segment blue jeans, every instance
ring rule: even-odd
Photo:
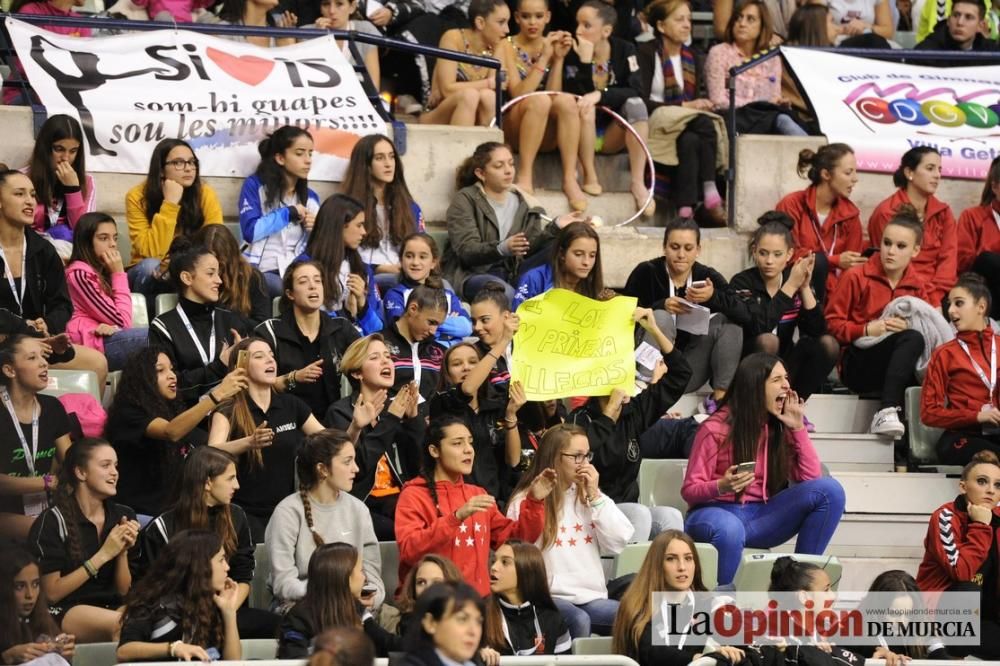
[[[845,493],[839,482],[829,476],[798,483],[780,492],[766,502],[752,502],[744,504],[732,502],[717,502],[703,505],[688,513],[685,526],[687,532],[695,541],[712,543],[719,553],[718,580],[721,586],[731,583],[741,561],[743,548],[772,548],[785,542],[797,534],[796,553],[820,555],[824,552],[838,524],[845,507]]]
[[[148,328],[126,328],[104,339],[104,354],[107,359],[109,371],[121,370],[128,359],[133,353],[147,345],[148,333]]]
[[[174,292],[173,282],[157,279],[154,275],[161,263],[161,259],[153,258],[145,258],[127,270],[128,279],[131,292],[141,294],[146,297],[148,315],[150,322],[156,315],[155,306],[156,296],[160,294]]]
[[[278,271],[261,272],[262,273],[268,293],[268,295],[271,299],[283,296],[284,292],[283,280]]]
[[[669,529],[675,529],[683,531],[684,519],[680,511],[673,507],[667,506],[658,506],[650,507],[637,503],[618,503],[617,506],[633,525],[634,531],[629,543],[637,543],[649,541],[662,532]]]
[[[604,636],[610,636],[614,621],[619,605],[619,601],[608,599],[598,599],[585,604],[577,605],[559,598],[554,598],[554,602],[565,620],[572,638],[590,637],[592,633]]]
[[[471,303],[480,289],[490,282],[496,282],[502,285],[509,302],[513,302],[515,291],[513,287],[504,280],[489,273],[470,276],[464,281],[462,299],[467,302]]]

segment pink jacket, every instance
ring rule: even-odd
[[[80,344],[104,352],[104,339],[93,332],[99,324],[117,326],[123,329],[131,327],[132,321],[132,303],[126,272],[112,274],[111,282],[112,294],[108,295],[101,287],[99,275],[93,267],[82,261],[75,261],[67,267],[66,276],[69,293],[74,309],[73,315],[67,325],[66,331],[73,343]]]
[[[135,5],[146,8],[150,20],[157,20],[158,15],[163,12],[169,13],[177,22],[193,22],[192,12],[197,9],[205,8],[212,5],[214,0],[133,0]]]
[[[733,464],[732,447],[727,441],[730,428],[728,421],[729,408],[722,408],[700,426],[696,434],[681,491],[682,496],[691,508],[710,502],[736,502],[734,493],[720,494],[718,481]],[[803,428],[798,431],[786,431],[789,456],[789,481],[803,481],[818,478],[821,474],[820,462],[807,431]],[[759,441],[754,482],[744,490],[739,499],[741,503],[767,501],[767,474],[768,464],[767,453],[768,427],[766,424]]]
[[[85,178],[87,193],[85,200],[82,190],[65,195],[65,217],[61,217],[57,223],[67,223],[70,229],[74,229],[77,222],[85,213],[94,211],[96,207],[96,189],[93,177],[86,173]],[[49,203],[38,201],[35,211],[33,229],[40,234],[45,233],[49,224]],[[57,201],[55,207],[60,208],[62,202]]]

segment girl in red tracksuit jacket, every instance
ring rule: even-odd
[[[816,152],[806,149],[800,152],[797,168],[799,174],[808,178],[811,184],[804,190],[788,194],[777,205],[775,209],[790,216],[795,222],[793,229],[796,251],[796,259],[813,252],[817,258],[814,274],[813,287],[820,302],[825,302],[827,292],[832,291],[837,281],[847,269],[864,263],[862,230],[859,210],[848,198],[858,180],[855,156],[852,148],[842,142],[821,146]]]
[[[957,236],[958,271],[973,271],[983,276],[991,292],[1000,295],[1000,237],[1000,156],[993,160],[989,169],[981,198],[980,205],[964,210],[959,217]],[[994,299],[995,304],[989,315],[994,318],[1000,318],[1000,299]]]
[[[928,300],[926,284],[909,265],[919,251],[922,238],[922,227],[912,207],[906,206],[897,213],[884,229],[880,251],[863,265],[847,271],[834,290],[826,307],[827,322],[830,333],[846,348],[842,356],[841,379],[855,393],[881,392],[881,406],[873,418],[869,432],[898,439],[904,434],[905,429],[897,413],[904,403],[905,388],[917,384],[915,372],[917,362],[924,351],[925,341],[919,332],[908,328],[907,320],[895,317],[882,319],[883,309],[896,298],[910,296]],[[853,344],[862,337],[877,337],[879,341],[871,347],[861,348]]]
[[[963,275],[948,294],[948,317],[957,329],[957,337],[935,349],[931,357],[921,394],[921,421],[927,425],[945,430],[938,443],[938,456],[942,463],[952,465],[966,465],[978,451],[987,450],[1000,454],[1000,411],[997,390],[997,357],[998,337],[993,331],[987,319],[992,297],[981,277],[971,272]]]
[[[991,451],[984,450],[975,454],[963,470],[959,486],[962,492],[954,501],[946,503],[932,514],[925,539],[925,553],[917,574],[918,587],[924,592],[955,591],[981,593],[981,645],[977,647],[949,645],[948,650],[953,657],[970,653],[982,659],[993,660],[1000,658],[1000,611],[997,591],[1000,584],[1000,554],[997,535],[1000,528],[1000,509],[996,506],[1000,498],[1000,459]]]
[[[496,500],[479,487],[464,482],[463,477],[471,474],[475,452],[471,431],[461,418],[448,416],[432,422],[423,456],[422,476],[406,483],[399,497],[395,519],[395,533],[400,552],[399,581],[405,580],[408,573],[424,555],[433,552],[447,557],[455,562],[467,583],[484,596],[490,593],[488,568],[489,551],[512,538],[534,543],[541,535],[545,519],[544,500],[555,486],[555,470],[547,469],[535,479],[523,504],[517,521],[506,518],[497,508]]]
[[[929,284],[929,296],[931,304],[938,306],[957,278],[957,236],[955,220],[950,207],[934,196],[941,178],[941,155],[934,147],[918,146],[907,151],[901,158],[900,165],[893,176],[893,183],[898,188],[896,192],[877,206],[869,219],[868,232],[871,247],[878,248],[881,244],[883,230],[897,210],[904,205],[914,206],[924,226],[920,254],[913,259],[913,269],[918,276]]]

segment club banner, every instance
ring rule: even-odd
[[[331,35],[290,46],[268,49],[202,34],[172,29],[96,38],[66,37],[8,18],[6,25],[27,78],[49,114],[64,113],[80,119],[88,144],[87,167],[95,171],[146,174],[154,146],[164,138],[181,138],[196,149],[202,175],[243,177],[252,173],[259,161],[257,142],[282,125],[294,125],[309,130],[316,143],[310,178],[320,180],[341,181],[353,146],[362,135],[385,132],[384,123],[364,93],[354,71]]]
[[[510,371],[512,381],[519,381],[523,386],[528,400],[545,400],[576,396],[593,396],[608,395],[617,387],[632,395],[635,391],[634,324],[632,316],[636,306],[636,298],[618,297],[605,301],[597,301],[558,287],[526,301],[519,306],[520,326],[514,338]]]
[[[846,142],[855,149],[859,170],[892,173],[898,166],[900,156],[910,148],[923,145],[935,147],[942,154],[942,175],[954,178],[983,179],[992,160],[1000,154],[1000,96],[1000,68],[993,66],[942,68],[894,63],[807,49],[782,47],[782,54],[799,81],[816,112],[821,129],[831,142]]]

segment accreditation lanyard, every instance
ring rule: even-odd
[[[38,448],[40,408],[37,400],[34,401],[32,417],[32,446],[29,448],[28,444],[8,391],[5,388],[0,391],[0,396],[9,413],[16,432],[20,440],[29,472],[29,476],[35,476],[35,462],[37,455]]]
[[[204,348],[182,306],[178,305],[176,309],[178,314],[198,352],[205,367],[215,359],[216,340],[215,319],[215,309],[211,314],[211,331],[209,339],[209,348],[207,354]]]
[[[818,214],[810,210],[809,215],[812,224],[817,237],[817,241],[824,252],[828,257],[833,255],[836,247],[839,230],[839,225],[834,224],[834,233],[831,245],[828,249],[823,240],[823,232],[818,220]],[[832,212],[832,207],[829,213],[827,219]]]
[[[998,228],[999,231],[1000,229],[1000,213],[999,213],[994,209],[993,209],[991,205],[991,212],[993,216],[995,222]]]
[[[507,642],[511,648],[515,657],[522,656],[530,656],[538,653],[540,647],[544,652],[544,636],[541,629],[537,613],[537,609],[532,605],[533,615],[534,613],[535,640],[534,644],[531,648],[525,649],[518,649],[513,643],[510,636],[507,620],[501,609],[500,616],[502,627],[502,631]]]
[[[689,630],[694,618],[694,611],[695,601],[693,592],[688,589],[685,599],[686,603],[690,604],[692,612],[687,624],[679,631],[680,637],[678,642],[677,649],[683,649],[687,639]],[[665,645],[670,646],[669,636],[673,631],[673,627],[668,627],[667,623],[670,616],[670,605],[665,598],[661,603],[660,609],[664,624],[664,628],[661,632],[661,639],[665,641]]]
[[[990,377],[987,379],[985,372],[974,359],[966,343],[960,339],[956,339],[958,344],[968,357],[973,368],[989,391],[989,400],[992,405],[994,399],[993,395],[996,387],[997,377],[996,338],[995,334],[991,336],[991,356]]]
[[[673,280],[668,271],[667,270],[668,290],[669,298],[674,298],[676,294],[676,288]],[[688,275],[685,286],[685,296],[687,289],[693,284],[693,269]],[[676,321],[677,315],[673,313],[669,313],[675,323]]]
[[[16,302],[20,314],[23,315],[23,301],[27,283],[25,267],[26,267],[26,259],[27,241],[25,236],[22,242],[22,258],[21,269],[22,275],[20,292],[18,292],[12,270],[9,262],[1,246],[0,249],[0,259],[4,264],[4,272],[12,294]]]
[[[422,366],[419,355],[419,342],[413,342],[411,345],[411,357],[413,373],[413,381],[416,385],[419,393],[422,373]],[[421,404],[426,401],[422,394],[418,394],[418,404]]]

